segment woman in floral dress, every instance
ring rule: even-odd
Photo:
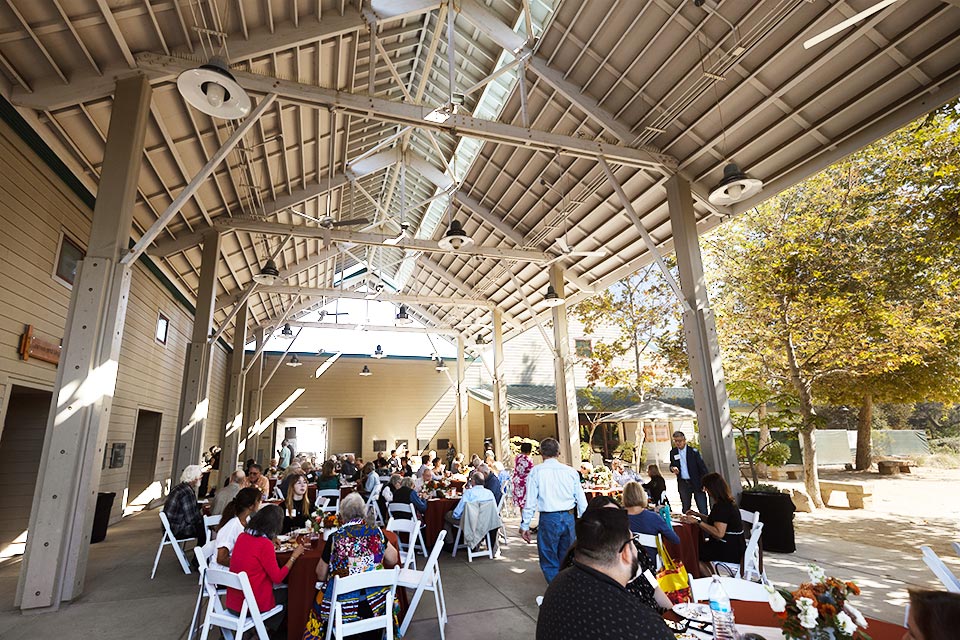
[[[518,508],[522,511],[525,505],[526,493],[527,479],[534,465],[533,461],[530,455],[532,451],[532,444],[524,441],[520,446],[520,453],[515,460],[512,478],[513,494],[513,499]]]
[[[395,547],[389,544],[381,530],[365,522],[365,503],[358,493],[351,493],[341,501],[339,509],[340,520],[345,523],[326,541],[322,558],[317,564],[317,578],[326,585],[319,592],[311,610],[302,640],[324,640],[331,609],[330,601],[334,576],[347,576],[367,571],[391,568],[399,563],[399,553]],[[348,622],[383,615],[389,587],[376,590],[368,589],[365,598],[360,591],[340,596],[340,600],[343,610],[343,621]],[[399,638],[398,603],[394,600],[394,634]],[[382,630],[361,634],[358,638],[379,638],[383,635]]]

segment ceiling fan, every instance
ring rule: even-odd
[[[339,227],[366,224],[370,223],[369,218],[356,218],[344,220],[335,220],[332,216],[327,215],[317,218],[291,208],[290,211],[299,216],[317,223],[323,228],[330,229]]]
[[[602,249],[586,251],[587,250],[577,250],[574,248],[570,247],[566,241],[565,237],[562,236],[557,238],[555,242],[561,253],[565,256],[599,257],[605,257],[609,255],[608,251]]]
[[[809,49],[832,37],[859,22],[895,3],[901,0],[880,0],[879,2],[830,28],[819,34],[805,41],[803,44],[804,49]]]

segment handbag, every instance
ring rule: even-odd
[[[673,560],[665,548],[659,536],[657,536],[657,550],[663,565],[656,575],[657,583],[669,599],[674,604],[693,602],[692,590],[688,573],[682,562]]]

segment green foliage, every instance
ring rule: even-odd
[[[768,493],[780,493],[781,489],[774,485],[767,484],[761,483],[750,486],[748,490],[753,492]]]
[[[520,454],[520,447],[522,443],[530,443],[533,448],[532,455],[540,455],[540,441],[519,436],[512,436],[509,441],[510,451],[514,457]]]
[[[581,461],[589,461],[593,451],[592,445],[588,442],[580,441],[580,447]]]
[[[790,393],[775,391],[753,382],[732,380],[727,385],[730,396],[750,406],[749,412],[745,414],[736,413],[731,416],[734,427],[740,434],[734,438],[739,462],[748,464],[749,476],[743,475],[748,487],[755,487],[758,483],[757,465],[761,464],[776,467],[783,466],[790,459],[790,447],[786,444],[769,439],[770,430],[796,432],[802,423],[802,417],[791,408],[796,406],[796,396]],[[761,435],[751,433],[752,429],[760,429]]]
[[[635,461],[635,441],[627,440],[619,445],[614,451],[614,454],[626,462],[631,463]]]

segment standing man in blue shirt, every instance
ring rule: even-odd
[[[520,534],[526,542],[530,542],[530,524],[535,511],[540,511],[537,542],[540,567],[549,584],[559,572],[561,562],[576,539],[574,509],[579,517],[586,510],[587,502],[578,473],[570,466],[560,463],[557,459],[560,450],[559,441],[548,437],[539,444],[544,462],[534,467],[527,479],[527,494],[520,527]]]
[[[686,513],[691,507],[691,496],[695,498],[699,513],[708,513],[707,504],[707,499],[702,486],[702,478],[709,472],[699,452],[686,444],[685,434],[681,431],[676,431],[672,437],[674,445],[670,452],[670,469],[677,477],[683,512]]]

